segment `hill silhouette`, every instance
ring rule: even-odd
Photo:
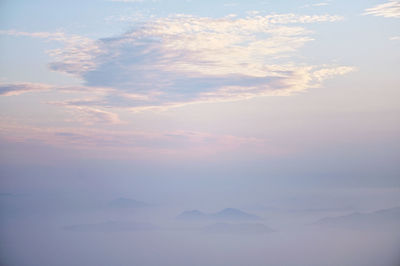
[[[258,220],[262,220],[259,216],[252,214],[247,213],[238,209],[232,208],[227,208],[215,213],[209,213],[211,214],[204,213],[198,210],[185,211],[181,213],[181,214],[177,216],[177,219],[186,220],[214,220],[235,221]]]

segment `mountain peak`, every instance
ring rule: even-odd
[[[266,233],[273,232],[273,230],[263,224],[257,223],[238,223],[240,224],[232,223],[217,223],[204,227],[202,231],[206,233],[221,234],[262,234]]]
[[[181,213],[181,214],[177,216],[178,219],[187,220],[197,220],[207,218],[207,215],[204,213],[198,210],[188,210],[190,211],[185,211]]]
[[[120,197],[109,202],[109,206],[119,208],[137,208],[144,207],[148,206],[148,204],[144,202],[139,201],[132,199],[121,197]]]
[[[220,220],[260,220],[261,218],[255,215],[244,212],[238,209],[232,208],[226,208],[216,213],[208,214],[202,212],[198,210],[194,210],[186,211],[182,212],[181,214],[177,216],[178,219],[187,220],[199,220],[203,219]]]
[[[257,220],[261,219],[261,218],[255,215],[244,212],[238,209],[232,208],[226,208],[212,215],[213,217],[217,219],[236,220]]]
[[[400,208],[398,207],[388,209],[384,209],[373,212],[363,213],[356,212],[346,215],[334,217],[328,217],[321,219],[313,224],[321,226],[333,226],[351,228],[359,229],[362,228],[374,228],[382,230],[392,226],[397,227],[400,225]]]

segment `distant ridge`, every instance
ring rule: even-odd
[[[212,220],[236,221],[257,220],[261,220],[261,217],[251,214],[245,212],[238,209],[231,208],[227,208],[215,213],[207,214],[197,210],[185,211],[181,213],[181,214],[177,216],[177,219],[186,220],[207,220],[205,219]]]
[[[372,227],[384,229],[389,226],[389,227],[394,226],[400,228],[400,207],[394,207],[396,208],[384,209],[367,213],[363,213],[355,212],[347,215],[335,217],[327,217],[320,220],[313,224],[319,226],[337,227],[354,228],[354,229],[361,228],[372,228]]]
[[[263,234],[273,232],[273,230],[265,225],[260,223],[242,223],[238,224],[224,223],[216,223],[211,225],[204,227],[202,231],[206,233],[221,234]]]
[[[116,208],[140,208],[149,206],[150,205],[144,202],[132,199],[120,197],[109,202],[108,205],[109,207]]]
[[[190,211],[185,211],[181,213],[181,214],[177,216],[177,219],[186,220],[200,220],[207,219],[208,217],[208,215],[200,211],[196,210],[192,210]]]
[[[150,223],[127,222],[115,221],[109,221],[107,222],[91,224],[79,224],[62,227],[65,229],[63,230],[78,232],[111,232],[132,231],[142,231],[155,230],[159,228]]]
[[[244,212],[238,209],[230,208],[226,208],[217,213],[211,214],[211,218],[212,217],[219,220],[261,220],[261,218],[255,215]]]

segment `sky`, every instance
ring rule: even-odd
[[[400,259],[400,104],[400,2],[392,0],[220,0],[89,0],[85,1],[17,0],[0,0],[0,264],[10,266],[84,265],[89,266],[131,265],[216,266],[270,265],[283,266],[398,266]]]
[[[204,193],[212,194],[210,201],[240,198],[249,203],[266,201],[270,195],[330,190],[389,191],[400,187],[399,168],[399,87],[400,3],[396,1],[199,1],[158,0],[14,1],[1,1],[0,38],[0,167],[2,193],[82,193],[87,190],[94,195],[126,195],[155,202],[180,201],[183,195],[198,203],[203,201]]]

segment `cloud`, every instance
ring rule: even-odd
[[[78,35],[69,35],[62,32],[27,32],[12,30],[0,30],[0,35],[6,35],[24,37],[41,38],[50,41],[56,41],[64,44],[65,45],[61,48],[48,51],[49,55],[57,61],[64,62],[64,68],[67,64],[71,70],[63,68],[63,72],[79,75],[95,68],[94,59],[101,54],[100,48],[95,40]],[[56,70],[57,68],[57,63],[53,63],[50,67]]]
[[[364,13],[366,15],[382,16],[388,18],[400,18],[400,2],[398,1],[390,1],[386,3],[378,5],[374,7],[366,9]]]
[[[81,97],[76,100],[53,102],[48,102],[46,103],[65,107],[72,113],[73,120],[87,125],[91,125],[97,123],[118,124],[122,123],[116,114],[102,109],[97,106],[107,107],[104,100],[102,100],[102,96],[111,94],[113,90],[109,88],[78,86],[56,86],[48,84],[23,82],[18,83],[0,83],[0,96],[14,96],[26,93],[45,91],[61,92],[70,94],[72,93],[77,94],[90,94],[92,98],[86,99]]]
[[[306,8],[315,7],[327,6],[331,4],[328,2],[318,2],[320,3],[308,4],[303,6],[302,8]]]
[[[355,68],[354,67],[342,66],[341,67],[327,68],[323,68],[314,72],[313,74],[314,78],[320,81],[340,75],[344,75],[355,70]]]
[[[31,83],[21,82],[19,83],[6,83],[0,84],[0,96],[13,96],[31,92],[45,91],[49,90],[53,88],[53,86],[47,84],[35,83]]]
[[[254,151],[265,154],[279,154],[284,153],[271,145],[266,139],[258,138],[214,134],[196,131],[181,130],[167,131],[145,131],[116,129],[112,130],[102,129],[92,127],[62,128],[26,126],[10,121],[3,121],[0,130],[0,139],[8,142],[17,143],[31,143],[44,144],[62,149],[73,150],[88,151],[91,155],[96,157],[119,156],[131,158],[131,156],[150,156],[179,155],[196,156],[213,155],[223,152],[227,152],[239,150],[244,151]]]
[[[67,93],[80,93],[89,92],[93,95],[103,95],[112,93],[113,89],[111,88],[99,87],[77,86],[59,86],[48,84],[41,83],[23,82],[14,82],[12,83],[0,83],[0,96],[7,96],[20,95],[26,93],[32,92],[51,91],[55,91]]]
[[[311,6],[314,6],[316,7],[321,6],[326,6],[330,4],[326,2],[322,2],[320,3],[316,3]]]
[[[390,37],[389,40],[396,41],[400,40],[400,36],[392,36],[394,37]]]
[[[96,40],[74,35],[68,36],[62,33],[30,33],[4,30],[3,34],[38,37],[62,42],[65,46],[48,52],[55,60],[48,65],[53,70],[74,75],[82,79],[85,87],[101,88],[113,88],[111,92],[95,105],[91,102],[89,107],[100,109],[104,107],[124,108],[134,111],[152,109],[162,109],[196,103],[234,101],[263,96],[280,95],[288,95],[321,85],[324,79],[351,72],[352,68],[344,66],[316,66],[294,61],[301,59],[298,55],[299,49],[312,40],[312,32],[301,26],[308,23],[333,22],[343,20],[341,16],[325,15],[317,15],[275,14],[262,16],[256,13],[243,18],[232,16],[220,18],[199,17],[187,15],[177,15],[155,19],[137,24],[132,30],[118,36]],[[70,102],[64,106],[75,105]]]
[[[147,0],[110,0],[108,1],[115,2],[130,3],[137,3],[144,2]],[[152,0],[154,2],[158,0]]]
[[[73,117],[72,115],[74,121],[77,121],[83,124],[90,125],[99,123],[112,124],[121,124],[122,122],[119,118],[117,114],[107,111],[92,107],[84,106],[68,105],[64,105],[68,108],[73,112]]]

